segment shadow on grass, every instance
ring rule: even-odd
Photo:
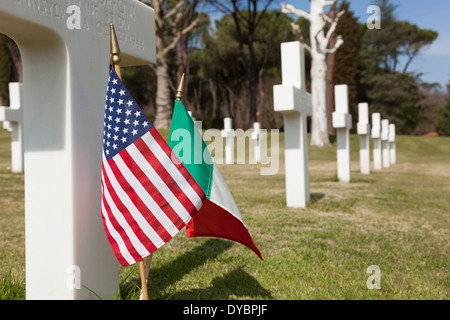
[[[249,296],[270,297],[269,292],[264,289],[254,278],[239,267],[222,277],[213,279],[211,286],[203,289],[197,289],[168,293],[170,286],[181,280],[188,273],[211,260],[215,259],[223,252],[229,249],[234,242],[212,238],[180,256],[173,261],[157,268],[150,269],[149,282],[149,295],[157,299],[198,299],[202,298],[215,299],[226,299],[230,296]],[[140,287],[140,276],[135,276],[125,284],[121,285],[121,297],[130,297],[135,290]]]
[[[241,298],[247,298],[249,297],[259,299],[272,299],[270,292],[260,285],[260,284],[256,279],[241,268],[240,267],[226,274],[222,277],[218,277],[212,280],[211,286],[204,288],[199,288],[188,290],[178,292],[171,296],[172,299],[192,300],[205,299],[216,299],[223,300]]]
[[[310,196],[310,203],[313,204],[317,203],[317,202],[325,197],[325,194],[321,193],[311,193]]]

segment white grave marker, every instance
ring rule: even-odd
[[[337,173],[339,181],[344,182],[350,182],[351,176],[350,167],[351,169],[350,158],[350,130],[352,127],[352,118],[349,113],[348,90],[348,85],[335,85],[335,112],[332,113],[333,126],[336,130],[337,146]]]
[[[11,171],[15,173],[24,173],[23,133],[23,116],[22,93],[22,83],[9,83],[9,87],[10,107],[0,107],[0,121],[4,121],[4,128],[10,130],[12,135],[11,148]]]
[[[0,5],[0,31],[13,39],[20,49],[23,66],[23,76],[25,191],[26,299],[82,299],[99,297],[109,299],[117,294],[119,281],[118,263],[107,240],[101,219],[101,166],[104,107],[110,60],[110,42],[109,37],[110,23],[114,23],[122,54],[122,66],[147,64],[156,61],[154,17],[153,9],[137,1],[130,0],[110,1],[80,1],[52,0],[50,5],[44,1],[1,0]],[[73,23],[79,18],[79,23]]]
[[[274,107],[275,111],[282,112],[284,120],[285,144],[285,157],[286,201],[288,207],[306,207],[310,199],[309,188],[308,154],[307,135],[307,116],[310,116],[312,111],[312,103],[311,96],[306,90],[305,75],[304,48],[299,41],[281,43],[282,75],[282,80],[283,84],[274,86]]]
[[[224,118],[224,129],[221,133],[222,137],[226,139],[225,146],[225,163],[228,164],[233,164],[234,162],[234,141],[235,133],[233,129],[232,128],[232,118],[226,117],[228,118]]]
[[[261,162],[261,148],[260,143],[261,135],[260,124],[259,122],[255,122],[253,127],[253,131],[251,137],[253,138],[251,139],[255,141],[254,154],[255,152],[255,162],[257,163]]]
[[[390,163],[392,164],[396,164],[396,131],[395,124],[390,124],[389,127],[389,137],[390,155]]]
[[[358,103],[358,111],[359,121],[357,124],[357,133],[360,137],[360,170],[362,174],[370,174],[370,140],[369,133],[370,135],[369,112],[369,108],[368,103]]]
[[[377,170],[381,170],[382,168],[382,159],[381,142],[380,137],[381,139],[381,117],[380,113],[373,113],[372,116],[372,129],[371,133],[373,141],[373,159],[374,169]]]
[[[384,168],[389,168],[390,166],[390,161],[389,152],[390,154],[389,147],[389,121],[385,119],[384,118],[381,122],[381,131],[382,151],[382,163]]]

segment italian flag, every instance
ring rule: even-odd
[[[204,192],[207,199],[203,205],[186,226],[186,229],[188,237],[196,237],[201,236],[222,238],[238,242],[246,246],[255,252],[262,261],[263,259],[259,250],[256,246],[245,225],[239,210],[229,189],[193,121],[181,101],[177,99],[175,103],[174,111],[170,130],[168,143],[174,153],[183,164]]]

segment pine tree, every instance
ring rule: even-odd
[[[349,88],[349,112],[354,115],[357,115],[357,105],[358,101],[357,96],[357,84],[358,62],[358,58],[361,45],[361,39],[359,33],[359,23],[353,12],[349,10],[350,3],[345,0],[337,11],[345,11],[345,12],[340,19],[336,29],[336,34],[339,34],[343,37],[345,45],[340,48],[335,54],[336,61],[333,74],[333,82],[335,85],[342,84],[347,84]],[[357,117],[353,115],[354,128],[356,128]]]
[[[420,89],[420,76],[416,74],[407,72],[408,66],[424,47],[432,43],[438,36],[436,32],[426,29],[422,29],[406,21],[396,20],[395,13],[396,6],[389,0],[381,0],[376,3],[380,6],[382,19],[381,28],[368,30],[364,25],[359,28],[364,34],[362,38],[361,53],[359,61],[359,68],[361,76],[358,97],[361,101],[365,100],[369,103],[371,112],[380,112],[382,117],[396,123],[397,133],[413,134],[417,133],[416,129],[424,119],[423,114],[426,107],[423,102],[424,96]],[[401,66],[402,56],[407,59],[405,65]]]
[[[443,105],[438,108],[439,116],[438,122],[436,126],[436,130],[441,134],[447,135],[450,136],[450,80],[447,85],[447,89],[448,91],[449,97],[447,100],[447,104]]]

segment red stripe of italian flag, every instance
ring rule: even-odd
[[[207,198],[200,210],[195,214],[186,227],[188,237],[196,237],[201,236],[222,238],[238,242],[246,246],[255,252],[262,261],[263,259],[259,250],[256,246],[243,220],[239,210],[229,189],[200,134],[186,110],[186,109],[180,100],[175,100],[175,106],[170,131],[168,144],[172,149],[174,154],[183,164],[205,193]]]

